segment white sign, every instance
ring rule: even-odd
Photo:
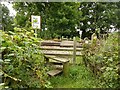
[[[41,20],[40,16],[33,16],[32,14],[31,18],[32,26],[34,29],[41,29],[40,24],[41,26],[41,23],[40,20],[41,22],[40,18]]]
[[[78,31],[80,31],[80,29],[75,30]]]
[[[79,31],[80,36],[82,33],[82,31]]]

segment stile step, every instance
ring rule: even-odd
[[[51,76],[54,76],[59,74],[63,71],[61,70],[50,70],[52,71],[48,71],[47,74]]]
[[[63,70],[63,65],[52,65],[52,67],[59,70]]]
[[[62,63],[60,62],[48,62],[52,65],[62,65]]]

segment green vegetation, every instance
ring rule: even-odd
[[[42,3],[34,2],[15,2],[14,5],[15,10],[19,11],[16,16],[15,19],[15,23],[16,25],[20,25],[22,27],[29,27],[31,23],[27,23],[31,21],[30,20],[31,15],[38,15],[42,17],[42,21],[41,19],[42,25],[41,23],[42,27],[42,30],[44,30],[40,33],[42,38],[48,39],[53,38],[57,38],[63,36],[73,36],[77,35],[76,30],[75,32],[75,27],[76,23],[77,25],[79,24],[81,13],[82,15],[81,11],[78,11],[78,7],[80,6],[80,3],[70,2],[62,2],[58,3],[52,2],[40,2]],[[49,29],[46,32],[45,28]],[[26,24],[23,24],[24,23]]]
[[[95,75],[99,76],[99,79],[101,79],[101,83],[99,84],[104,85],[108,88],[108,87],[112,87],[116,88],[120,86],[120,84],[119,77],[120,79],[119,72],[119,65],[118,50],[119,46],[118,45],[118,33],[111,33],[108,38],[107,40],[103,40],[97,41],[97,39],[92,41],[95,41],[90,44],[84,44],[84,61],[85,65],[91,69]],[[98,44],[99,42],[99,46]]]
[[[83,38],[88,37],[90,39],[92,34],[95,33],[98,35],[98,38],[100,38],[99,35],[99,33],[102,34],[106,34],[110,31],[108,30],[114,28],[111,25],[115,26],[116,30],[118,28],[120,28],[119,23],[119,18],[120,18],[118,14],[119,10],[120,11],[119,7],[120,9],[120,2],[117,3],[113,2],[87,2],[89,3],[84,2],[82,3],[81,3],[80,7],[80,11],[82,11],[82,19],[80,21],[80,26],[78,26],[83,32],[82,36]]]
[[[38,15],[42,17],[41,19],[42,26],[40,36],[45,39],[58,38],[58,37],[67,36],[72,38],[74,36],[78,36],[79,38],[79,35],[75,28],[76,25],[81,31],[82,29],[82,38],[88,37],[90,40],[91,35],[94,33],[99,34],[99,33],[103,34],[108,33],[109,29],[110,29],[114,28],[110,25],[113,25],[116,29],[120,28],[119,23],[120,16],[119,14],[120,8],[119,3],[120,5],[120,2],[114,3],[115,2],[108,3],[110,2],[76,2],[78,3],[72,2],[61,2],[57,3],[53,2],[40,2],[42,3],[34,2],[14,2],[14,9],[18,12],[15,18],[15,23],[16,25],[20,25],[20,27],[30,27],[31,25],[30,20],[31,15]],[[47,28],[47,30],[44,29]]]
[[[120,33],[111,33],[107,39],[108,40],[102,40],[104,39],[98,40],[95,38],[94,37],[92,41],[91,39],[91,44],[87,43],[84,43],[83,58],[82,60],[82,57],[77,57],[77,64],[79,65],[71,66],[70,65],[70,69],[69,76],[67,77],[60,76],[52,77],[50,80],[52,84],[55,88],[90,88],[118,88],[120,85],[119,77],[120,79],[119,72],[119,67],[118,50],[119,46],[118,45],[118,34]]]
[[[13,21],[13,17],[9,16],[10,13],[9,12],[8,8],[4,5],[0,3],[1,14],[0,15],[0,23],[2,26],[3,27],[0,26],[0,29],[6,31],[10,31],[11,30],[12,32],[13,29],[13,25],[12,27]]]
[[[65,77],[62,75],[54,77],[51,77],[50,80],[51,83],[54,88],[99,88],[104,87],[102,86],[100,87],[99,84],[99,80],[96,78],[94,76],[90,71],[88,68],[87,68],[82,64],[74,66],[70,66],[69,76],[67,77]]]
[[[18,88],[16,87],[22,88],[31,87],[38,88],[45,87],[49,87],[49,82],[47,80],[46,68],[44,66],[44,61],[43,56],[39,48],[39,43],[41,39],[35,38],[34,35],[35,35],[33,31],[29,29],[30,30],[26,30],[23,28],[14,28],[14,32],[9,31],[8,33],[3,32],[5,31],[0,31],[0,34],[2,34],[2,39],[0,39],[2,43],[1,47],[2,59],[3,60],[2,65],[2,69],[0,69],[0,71],[4,74],[3,83],[5,83],[5,86],[9,86],[11,88]]]
[[[120,14],[119,16],[120,8],[120,2],[113,3],[113,2],[108,3],[106,2],[62,2],[58,3],[54,2],[12,2],[13,7],[17,12],[15,17],[10,17],[8,8],[0,3],[0,7],[2,11],[2,13],[0,16],[0,71],[3,75],[2,80],[2,84],[0,84],[0,89],[6,86],[9,88],[52,88],[50,87],[57,88],[116,88],[120,87],[120,64],[119,52],[120,44],[118,37],[120,32],[111,33],[110,30],[114,28],[115,30],[120,29]],[[48,77],[47,72],[48,68],[45,67],[44,63],[44,59],[40,49],[40,41],[42,40],[55,38],[54,40],[58,38],[64,37],[73,38],[73,36],[77,37],[77,41],[79,41],[79,33],[75,30],[78,29],[83,30],[81,42],[83,43],[83,57],[77,57],[77,65],[73,66],[71,64],[68,78],[61,75],[54,77]],[[31,15],[41,16],[41,29],[35,35],[35,31],[31,26]],[[107,38],[101,37],[101,34],[108,34]],[[85,43],[83,39],[88,40],[84,38],[88,38],[90,43]],[[93,33],[98,36],[97,37],[90,38]],[[47,30],[44,29],[47,28]]]

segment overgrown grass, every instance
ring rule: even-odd
[[[81,63],[78,64],[80,65],[74,65],[76,66],[71,65],[69,70],[69,74],[68,77],[63,76],[62,74],[60,75],[58,75],[54,77],[50,77],[51,85],[52,83],[53,88],[100,88],[98,82],[99,84],[99,79],[98,81],[90,71],[89,69],[85,67],[82,63],[83,62],[79,59],[82,59],[78,57],[77,59],[77,63],[79,60]]]

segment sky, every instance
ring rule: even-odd
[[[12,4],[7,2],[0,2],[3,4],[8,7],[8,8],[10,12],[10,16],[15,16],[16,15],[16,11],[12,8]]]

